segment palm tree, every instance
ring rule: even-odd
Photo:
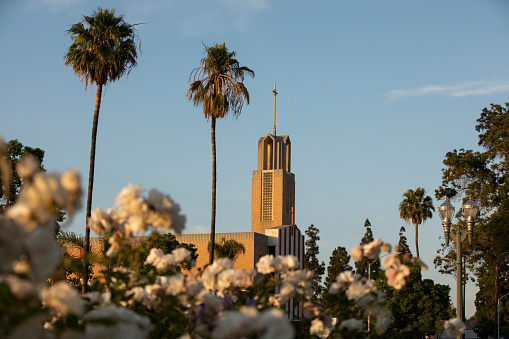
[[[227,258],[234,262],[241,254],[245,254],[246,250],[245,246],[241,243],[233,239],[226,240],[223,237],[221,243],[215,244],[214,250],[214,254],[216,259],[221,258]],[[210,242],[208,247],[210,251]]]
[[[247,67],[241,66],[235,58],[237,53],[228,51],[224,43],[210,47],[204,46],[206,55],[201,61],[201,66],[192,71],[189,79],[190,85],[187,91],[186,96],[197,106],[202,105],[204,114],[206,119],[211,121],[212,166],[212,200],[210,246],[209,253],[209,263],[213,264],[214,257],[215,220],[216,214],[216,155],[215,132],[216,119],[224,118],[231,111],[235,117],[239,116],[243,107],[244,99],[249,105],[249,93],[243,82],[245,75],[249,75],[254,77],[254,72]]]
[[[73,25],[67,32],[73,42],[64,57],[65,65],[72,67],[75,73],[85,82],[85,86],[93,83],[97,84],[91,143],[89,178],[86,217],[87,223],[86,228],[84,250],[85,259],[84,263],[85,277],[82,291],[86,293],[88,273],[86,257],[90,249],[90,230],[88,226],[88,220],[91,214],[92,196],[94,176],[96,141],[99,113],[103,86],[109,82],[113,82],[130,72],[132,68],[136,66],[137,48],[135,41],[138,37],[135,33],[134,25],[125,22],[122,15],[116,17],[115,10],[98,8],[91,16],[83,16],[83,20]]]
[[[400,214],[400,218],[404,219],[407,224],[413,223],[415,227],[415,241],[417,258],[419,258],[418,239],[418,225],[423,224],[428,219],[432,219],[432,211],[436,211],[435,210],[431,196],[425,196],[425,189],[417,187],[415,191],[410,189],[402,195],[404,198],[399,207]]]

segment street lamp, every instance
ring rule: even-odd
[[[462,263],[461,243],[467,236],[470,244],[472,243],[473,230],[475,223],[475,219],[479,211],[479,205],[474,200],[470,199],[463,205],[462,209],[467,223],[467,233],[462,235],[459,226],[456,232],[456,240],[457,258],[456,262],[457,272],[457,311],[460,321],[465,322],[463,309],[462,280]],[[455,207],[450,202],[447,196],[444,202],[438,209],[438,212],[440,216],[444,230],[445,239],[447,246],[449,243],[450,232],[451,226],[451,222],[454,216]],[[459,335],[458,339],[464,338],[464,335]]]
[[[506,296],[509,295],[509,293],[507,293],[499,298],[498,297],[497,306],[497,325],[498,333],[497,338],[500,339],[500,313],[500,300]]]

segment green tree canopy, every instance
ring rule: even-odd
[[[484,107],[475,128],[478,133],[478,144],[483,150],[479,151],[460,149],[446,152],[442,174],[442,184],[435,192],[436,199],[442,199],[447,195],[451,200],[465,201],[470,197],[479,201],[481,206],[481,212],[476,221],[472,245],[466,245],[462,251],[467,261],[467,267],[474,273],[479,290],[476,296],[476,331],[483,337],[496,336],[496,317],[497,301],[500,296],[509,292],[508,280],[509,254],[508,244],[509,232],[509,166],[507,157],[509,153],[509,102],[503,106],[491,104],[489,109]],[[451,263],[456,254],[453,246],[444,246],[435,260],[435,264],[443,273],[451,273]],[[453,228],[464,228],[465,222],[459,207],[457,213],[458,222]],[[502,307],[501,327],[509,325],[508,313]]]
[[[226,240],[223,237],[221,243],[216,243],[214,249],[215,257],[216,259],[223,258],[227,258],[234,262],[241,254],[245,254],[246,250],[245,246],[241,243],[233,239]],[[210,251],[210,244],[209,242],[208,247]]]
[[[43,165],[45,151],[39,148],[34,148],[24,145],[16,139],[7,142],[3,144],[4,153],[0,154],[3,158],[3,161],[0,161],[0,214],[4,211],[7,205],[13,204],[17,199],[22,183],[22,181],[15,169],[18,162],[24,157],[29,155],[34,157],[39,163],[39,171],[45,172]],[[5,179],[5,173],[7,173],[9,179]],[[7,187],[9,187],[9,191],[7,193]]]
[[[410,266],[410,275],[405,279],[406,283],[399,291],[387,285],[387,277],[377,280],[377,285],[378,289],[386,294],[387,307],[391,312],[391,323],[388,329],[382,333],[377,333],[379,338],[386,339],[415,338],[423,338],[440,335],[443,331],[441,325],[441,321],[453,317],[449,292],[450,292],[450,287],[446,285],[436,284],[430,279],[422,279],[421,270],[414,266]]]
[[[322,260],[321,264],[317,257],[319,253],[319,247],[317,242],[320,240],[319,234],[319,229],[314,226],[315,225],[310,225],[305,232],[307,238],[305,242],[305,256],[304,269],[313,272],[314,276],[311,285],[313,289],[314,293],[314,297],[318,299],[322,292],[323,288],[321,284],[321,279],[325,271],[325,265]]]
[[[213,264],[215,249],[215,230],[216,208],[216,144],[215,131],[216,119],[224,118],[230,111],[235,116],[239,116],[245,100],[249,105],[249,93],[243,82],[246,75],[254,76],[254,72],[246,66],[241,66],[239,62],[236,58],[236,51],[229,52],[224,43],[211,46],[204,46],[206,55],[201,61],[201,66],[196,68],[191,72],[189,80],[190,84],[186,94],[189,100],[193,102],[195,106],[202,106],[204,114],[207,120],[211,120],[212,167],[212,193],[211,226],[209,257],[209,263]]]
[[[347,304],[346,300],[341,300],[341,298],[346,298],[346,294],[330,294],[329,290],[331,286],[336,280],[337,276],[344,271],[351,271],[352,269],[349,263],[350,261],[350,256],[345,248],[345,247],[338,246],[332,253],[330,257],[329,264],[327,268],[327,275],[325,281],[325,287],[322,294],[322,302],[324,310],[325,311],[332,316],[338,318],[344,318],[344,311],[342,307]]]

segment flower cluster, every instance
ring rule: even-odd
[[[378,331],[384,331],[389,326],[390,320],[390,312],[384,308],[386,303],[383,293],[377,290],[374,281],[366,279],[357,274],[354,274],[350,271],[346,271],[339,274],[335,282],[331,286],[329,292],[332,294],[345,293],[346,297],[353,302],[359,307],[364,310],[365,315],[370,316],[374,316],[376,320],[376,324],[375,329]]]
[[[105,211],[101,208],[93,209],[88,225],[92,231],[100,235],[104,235],[112,230],[113,234],[109,239],[110,246],[107,256],[112,256],[119,251],[129,238],[135,233],[142,234],[151,228],[160,232],[172,231],[173,233],[180,234],[184,227],[185,221],[185,216],[180,214],[180,207],[167,195],[165,195],[155,189],[151,189],[146,198],[141,197],[141,185],[135,186],[129,183],[118,195],[115,201],[117,208],[112,208]]]
[[[65,172],[61,175],[57,174],[49,174],[37,172],[38,165],[37,160],[30,156],[21,159],[17,164],[17,170],[23,180],[24,184],[17,199],[17,203],[7,208],[5,214],[9,218],[16,221],[20,225],[24,226],[29,232],[38,226],[50,229],[56,221],[55,212],[58,209],[65,209],[67,213],[68,218],[72,218],[76,210],[80,208],[80,200],[82,193],[80,186],[80,178],[77,172],[73,170]]]

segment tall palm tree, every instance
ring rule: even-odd
[[[399,204],[400,217],[408,224],[412,223],[415,227],[415,241],[417,258],[419,258],[418,237],[418,225],[423,224],[428,219],[432,219],[432,211],[435,211],[431,197],[426,195],[425,189],[421,188],[416,188],[416,190],[409,189],[408,191],[403,194],[404,200]]]
[[[210,47],[204,46],[206,55],[201,61],[201,66],[192,71],[189,79],[190,85],[187,91],[186,96],[197,106],[202,105],[204,114],[206,119],[211,121],[212,166],[212,197],[211,228],[209,256],[209,263],[212,264],[214,260],[214,248],[215,228],[216,206],[216,154],[215,131],[216,119],[225,118],[230,111],[236,117],[240,115],[245,100],[249,105],[249,92],[243,83],[245,75],[249,75],[254,77],[254,72],[246,66],[241,66],[236,58],[236,53],[228,51],[224,43]]]
[[[103,86],[109,82],[113,82],[130,72],[132,68],[136,66],[137,46],[135,42],[138,38],[135,32],[134,25],[126,23],[122,15],[116,16],[113,9],[103,9],[98,7],[97,11],[93,11],[92,16],[83,16],[83,20],[73,25],[67,32],[73,42],[64,57],[65,65],[72,67],[75,73],[85,82],[85,86],[95,83],[97,87],[92,132],[88,192],[86,217],[87,223],[86,228],[84,250],[84,263],[85,277],[83,287],[83,293],[87,290],[87,279],[89,273],[87,269],[87,255],[90,249],[90,229],[87,224],[91,214],[92,196],[94,176],[95,158],[97,129]]]

